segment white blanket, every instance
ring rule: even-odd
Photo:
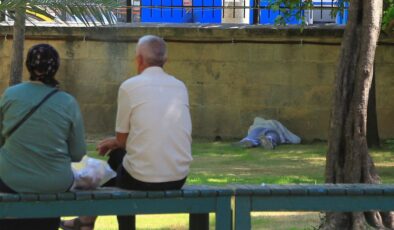
[[[290,131],[278,121],[274,120],[266,120],[263,118],[259,117],[255,117],[253,124],[248,131],[248,135],[253,129],[258,128],[264,128],[275,131],[279,134],[281,143],[286,143],[299,144],[301,141],[300,137],[294,134]]]

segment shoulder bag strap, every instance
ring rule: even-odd
[[[12,129],[5,134],[5,137],[8,138],[26,121],[41,105],[53,95],[59,91],[58,89],[55,89],[48,94],[36,105],[16,124]]]

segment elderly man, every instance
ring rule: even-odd
[[[109,164],[117,170],[116,186],[124,189],[137,190],[158,190],[181,189],[189,172],[189,166],[192,160],[191,151],[191,120],[189,111],[188,94],[185,85],[179,80],[163,71],[163,67],[167,59],[167,53],[166,44],[162,38],[156,36],[149,35],[139,38],[136,50],[136,63],[138,75],[127,80],[121,84],[118,95],[118,107],[116,121],[116,137],[104,139],[97,146],[100,155],[109,155]],[[135,217],[118,217],[119,229],[131,229],[135,224]],[[73,221],[74,224],[93,228],[92,221],[85,217]],[[72,223],[63,222],[63,226],[72,225]]]

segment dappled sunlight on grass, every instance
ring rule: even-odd
[[[304,154],[308,152],[304,151],[299,151],[301,150],[294,151],[291,150],[287,152],[292,154],[294,153],[297,154]]]
[[[394,167],[394,162],[381,162],[374,164],[378,167],[383,167],[381,168],[386,167]]]
[[[252,212],[251,215],[252,217],[265,216],[279,216],[283,217],[288,216],[307,216],[313,214],[311,215],[319,214],[319,212],[296,212],[298,211],[290,212],[279,211],[275,212]]]
[[[217,185],[236,184],[250,184],[273,183],[279,184],[294,183],[319,183],[323,182],[325,155],[325,144],[313,145],[286,145],[280,146],[274,150],[266,150],[262,148],[255,148],[245,149],[233,146],[229,143],[224,142],[220,144],[217,143],[209,145],[205,144],[200,145],[199,143],[193,145],[193,154],[194,160],[188,182],[192,184],[205,183]],[[292,147],[296,147],[296,150],[291,150]]]
[[[252,212],[252,223],[253,229],[264,230],[307,230],[311,230],[316,229],[320,222],[320,213],[314,212],[261,212],[255,213],[257,212]]]
[[[394,183],[394,140],[387,140],[389,141],[385,141],[381,149],[371,149],[370,152],[376,167],[379,175],[381,178],[383,183]]]
[[[323,142],[308,145],[304,144],[296,145],[281,145],[273,150],[266,150],[262,148],[255,148],[245,149],[233,146],[231,142],[212,142],[201,140],[195,140],[192,147],[194,160],[186,183],[195,185],[202,184],[222,186],[238,184],[307,184],[324,183],[325,156],[327,151],[327,144]],[[255,229],[261,230],[270,229],[274,230],[287,229],[312,229],[318,225],[320,218],[319,213],[304,213],[292,212],[288,213],[278,212],[253,213],[252,223]],[[188,228],[188,215],[182,214],[180,215],[151,215],[137,216],[137,223],[138,229],[161,229],[182,230]],[[372,149],[370,152],[383,183],[394,183],[394,141],[386,142],[381,149]],[[116,217],[100,217],[96,230],[108,230],[117,229]],[[95,145],[88,145],[88,152],[90,156],[97,157]],[[214,227],[214,219],[211,219],[211,227]]]
[[[322,178],[317,179],[303,176],[273,176],[269,177],[267,176],[263,176],[257,177],[250,174],[249,176],[243,175],[234,176],[230,177],[205,177],[199,176],[201,177],[189,177],[186,184],[206,184],[217,185],[240,184],[263,184],[261,183],[270,184],[309,184],[322,183]]]
[[[208,178],[207,181],[211,183],[228,183],[229,181],[228,179],[230,178]]]

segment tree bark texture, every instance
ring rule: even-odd
[[[368,152],[368,148],[366,136],[367,130],[367,110],[369,93],[373,77],[373,66],[376,48],[380,30],[383,0],[350,0],[349,19],[345,29],[337,71],[335,79],[333,105],[330,122],[328,150],[326,157],[326,169],[325,173],[326,183],[380,183],[380,179],[377,173],[372,159]],[[380,229],[392,228],[392,213],[367,212],[369,213],[327,213],[323,229],[364,229],[367,223],[371,226]]]
[[[23,9],[19,10],[15,12],[15,16],[13,30],[13,43],[12,50],[11,69],[9,83],[10,86],[13,85],[20,83],[22,81],[23,63],[24,40],[25,38],[25,23],[26,15],[24,7]]]

